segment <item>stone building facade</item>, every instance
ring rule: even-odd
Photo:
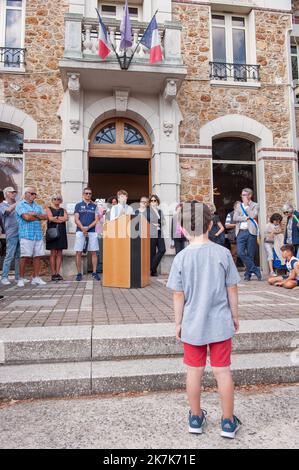
[[[24,142],[20,151],[10,150],[0,141],[0,179],[6,182],[8,177],[8,158],[22,161],[22,187],[33,184],[37,187],[41,204],[47,204],[52,193],[62,190],[64,203],[70,214],[69,231],[69,265],[72,272],[73,240],[72,206],[79,200],[83,187],[92,182],[96,196],[103,198],[113,194],[117,187],[127,187],[134,200],[153,191],[161,197],[166,218],[170,219],[176,201],[196,199],[216,204],[223,218],[232,205],[243,185],[252,185],[261,208],[260,224],[262,232],[269,215],[280,210],[283,203],[289,201],[298,207],[299,199],[298,185],[299,111],[296,95],[295,48],[299,42],[299,2],[287,0],[133,0],[129,3],[133,30],[135,55],[128,70],[122,70],[113,52],[103,61],[97,54],[98,29],[97,6],[106,25],[110,40],[118,50],[122,2],[89,0],[0,0],[0,19],[6,32],[0,39],[0,134],[6,143],[15,131]],[[158,7],[157,19],[162,38],[164,61],[160,64],[149,65],[148,51],[137,43]],[[168,272],[172,252],[169,248],[161,270]],[[136,141],[147,146],[136,149]],[[125,140],[120,142],[121,131],[125,133]]]

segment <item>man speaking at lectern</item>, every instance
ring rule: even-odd
[[[131,206],[127,205],[128,193],[124,190],[119,190],[117,193],[118,204],[112,207],[111,210],[110,221],[114,220],[118,218],[123,215],[133,215],[134,213],[133,209]]]

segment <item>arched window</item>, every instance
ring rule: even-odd
[[[19,154],[23,152],[23,134],[20,132],[10,129],[4,128],[0,128],[0,153],[13,154]]]
[[[4,128],[0,127],[0,189],[2,190],[6,187],[12,186],[19,192],[18,196],[22,195],[23,179],[23,133],[12,129]],[[0,203],[3,199],[3,194],[1,190],[0,195]]]
[[[94,138],[93,143],[96,144],[115,144],[116,142],[116,127],[115,123],[110,123],[102,128],[96,135]]]
[[[102,123],[91,133],[90,140],[90,149],[89,154],[90,156],[117,157],[122,157],[151,158],[151,143],[149,138],[143,128],[133,121],[125,118],[114,118]]]
[[[223,223],[225,223],[227,213],[233,210],[234,201],[240,200],[240,196],[242,189],[248,187],[252,189],[254,193],[254,200],[257,200],[256,167],[256,156],[255,143],[248,140],[237,137],[226,137],[213,140],[212,146],[213,168],[213,192],[215,205]]]

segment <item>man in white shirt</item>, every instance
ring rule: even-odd
[[[235,209],[233,218],[236,225],[237,253],[246,268],[244,278],[245,281],[250,281],[252,273],[257,276],[258,280],[262,280],[260,268],[256,266],[254,260],[256,251],[258,231],[258,226],[257,219],[259,211],[259,205],[251,200],[252,199],[253,191],[249,188],[243,189],[241,194],[242,200]]]
[[[112,207],[111,210],[110,217],[110,221],[114,220],[118,218],[123,215],[133,215],[134,211],[132,207],[128,205],[127,206],[128,193],[124,190],[119,190],[117,193],[118,204]]]

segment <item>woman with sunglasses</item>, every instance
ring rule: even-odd
[[[63,280],[62,276],[60,275],[60,271],[62,263],[62,251],[68,247],[67,244],[66,221],[69,219],[66,210],[59,206],[62,204],[62,197],[58,192],[52,196],[50,205],[47,209],[47,214],[48,218],[47,229],[57,227],[58,229],[59,236],[56,240],[46,241],[46,249],[50,251],[50,264],[52,277],[51,278],[52,281],[58,281]]]
[[[282,207],[283,214],[287,216],[287,221],[284,238],[284,244],[290,244],[294,246],[295,250],[295,256],[299,256],[299,212],[295,210],[291,204],[287,203]]]
[[[158,266],[162,258],[166,251],[165,244],[162,232],[162,227],[165,223],[165,219],[163,213],[158,207],[160,204],[160,198],[154,194],[150,196],[150,208],[149,212],[150,218],[150,229],[151,243],[150,247],[151,267],[151,276],[158,276],[157,271]]]

